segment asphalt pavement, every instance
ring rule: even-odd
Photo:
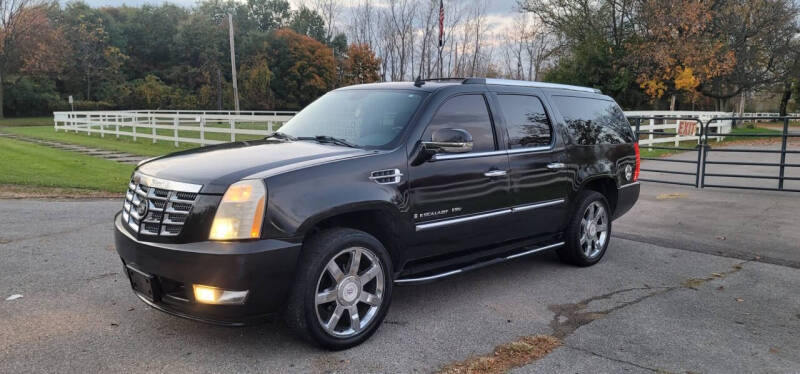
[[[536,362],[514,369],[514,373],[667,373],[789,373],[800,372],[800,279],[796,195],[702,190],[644,184],[642,199],[633,211],[615,223],[615,234],[605,258],[598,265],[584,269],[561,264],[553,253],[542,253],[426,285],[396,288],[389,315],[377,333],[362,346],[340,352],[323,351],[296,339],[277,319],[246,328],[217,327],[173,317],[147,307],[132,294],[113,246],[112,216],[122,206],[118,200],[0,200],[0,373],[81,372],[196,372],[425,373],[490,352],[497,346],[530,335],[556,335],[564,344]],[[15,300],[4,300],[11,295],[23,295]]]

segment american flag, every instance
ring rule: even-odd
[[[440,0],[439,24],[439,45],[440,49],[443,45],[444,29],[444,24],[445,14],[444,9],[443,0]]]

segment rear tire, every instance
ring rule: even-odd
[[[565,245],[557,250],[558,255],[561,260],[570,264],[583,267],[594,265],[601,260],[605,253],[610,240],[612,224],[611,219],[611,214],[607,200],[603,195],[595,191],[585,190],[578,195],[576,206],[565,233]]]
[[[334,350],[346,349],[360,344],[366,340],[377,330],[385,316],[389,307],[392,289],[392,265],[390,256],[382,244],[374,237],[362,231],[345,228],[335,228],[316,234],[303,245],[303,253],[299,259],[295,282],[291,291],[285,315],[286,321],[290,328],[303,338],[324,348]]]

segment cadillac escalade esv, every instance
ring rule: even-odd
[[[329,349],[345,349],[367,340],[380,325],[389,307],[393,286],[427,282],[546,250],[555,250],[562,261],[579,266],[593,265],[602,259],[611,238],[612,221],[627,212],[639,198],[639,154],[637,141],[619,105],[596,89],[543,83],[476,78],[357,85],[333,90],[306,107],[276,132],[262,140],[229,143],[180,152],[142,162],[132,175],[122,210],[115,217],[115,245],[136,296],[155,309],[194,320],[227,325],[241,325],[262,320],[267,313],[282,312],[288,325],[312,342]]]

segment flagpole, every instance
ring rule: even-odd
[[[439,25],[439,46],[438,50],[439,70],[439,78],[444,78],[443,73],[443,60],[442,55],[444,40],[444,16],[445,18],[443,0],[440,0]]]

